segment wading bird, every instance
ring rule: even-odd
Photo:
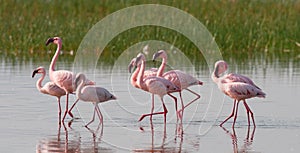
[[[36,85],[37,89],[42,93],[57,97],[58,104],[58,108],[59,124],[61,123],[61,107],[60,100],[61,96],[63,96],[67,93],[64,90],[59,87],[53,82],[48,82],[43,86],[42,87],[42,83],[45,77],[46,73],[44,67],[38,67],[38,68],[34,70],[32,74],[32,78],[37,74],[42,74],[42,76],[37,80]]]
[[[55,53],[50,64],[49,70],[49,74],[50,80],[65,91],[66,95],[66,106],[64,115],[62,121],[63,122],[65,118],[67,113],[69,112],[70,115],[73,119],[73,115],[68,111],[69,95],[69,94],[75,91],[76,89],[74,82],[75,78],[75,76],[73,73],[73,72],[65,70],[55,70],[55,68],[56,62],[61,51],[62,46],[62,42],[61,38],[57,37],[52,37],[54,38],[49,38],[46,42],[46,46],[50,44],[51,43],[53,43],[57,45],[57,48]],[[86,84],[95,84],[95,83],[91,81],[87,81],[88,83]]]
[[[167,63],[167,55],[165,51],[164,50],[160,50],[153,55],[153,61],[158,58],[162,58],[162,62],[161,65],[158,70],[157,75],[157,76],[162,77],[170,81],[176,85],[180,90],[178,91],[180,96],[182,108],[178,111],[177,111],[179,118],[182,118],[183,112],[185,108],[200,98],[200,95],[193,91],[187,88],[194,85],[203,85],[203,82],[202,82],[190,75],[180,70],[171,70],[167,72],[164,73],[164,70]],[[184,89],[188,91],[197,96],[197,97],[186,105],[183,104],[182,95],[182,90],[184,90]],[[182,115],[179,113],[182,112]]]
[[[94,111],[93,116],[91,121],[85,125],[86,127],[93,122],[95,117],[95,113],[97,112],[100,122],[100,124],[103,123],[103,117],[100,110],[98,106],[99,103],[103,103],[103,102],[116,99],[117,98],[104,88],[100,87],[97,87],[93,85],[86,85],[86,87],[84,83],[86,80],[86,78],[84,74],[80,73],[79,72],[76,76],[75,84],[78,85],[78,86],[76,90],[76,95],[78,99],[86,102],[90,102],[94,103]]]
[[[234,116],[234,121],[232,127],[234,127],[236,121],[238,109],[239,102],[242,100],[247,112],[248,122],[248,126],[250,126],[250,119],[249,115],[251,116],[253,123],[254,127],[256,126],[255,124],[254,117],[253,113],[250,108],[246,102],[246,98],[247,99],[255,97],[265,98],[266,94],[256,85],[254,83],[251,79],[245,76],[238,74],[231,73],[229,74],[225,74],[221,76],[223,73],[227,71],[228,66],[226,62],[222,60],[215,62],[215,67],[211,77],[213,81],[217,84],[220,90],[225,94],[231,98],[234,99],[234,104],[232,112],[220,125],[221,126],[228,120],[232,117]]]
[[[153,76],[144,78],[145,62],[145,57],[142,53],[138,54],[138,55],[135,60],[135,64],[137,67],[137,68],[132,76],[136,76],[137,73],[136,84],[139,88],[152,94],[152,104],[151,113],[149,114],[144,114],[140,117],[139,121],[141,121],[144,117],[149,116],[150,116],[150,120],[152,119],[152,115],[163,114],[164,114],[164,123],[166,123],[166,115],[168,111],[164,103],[163,96],[171,92],[177,91],[179,88],[177,87],[171,82],[161,77],[159,77]],[[162,112],[157,112],[153,113],[154,107],[154,95],[158,95],[159,96],[163,106],[164,111]]]
[[[133,86],[137,88],[142,88],[138,85],[137,80],[137,79],[140,69],[140,67],[137,67],[136,62],[136,58],[133,58],[128,66],[129,73],[131,73],[133,67],[135,66],[136,68],[136,70],[134,70],[131,76],[130,81],[132,85]],[[144,71],[143,78],[152,77],[156,76],[157,74],[157,68],[152,68],[148,70],[146,70]],[[167,93],[170,97],[174,99],[176,112],[177,112],[177,98],[169,93]]]

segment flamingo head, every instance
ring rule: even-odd
[[[217,74],[219,75],[223,73],[227,70],[228,66],[228,65],[225,61],[221,60],[220,60],[216,62],[215,65],[215,69]]]
[[[146,60],[145,55],[141,53],[139,53],[136,58],[135,65],[138,66],[143,62],[147,61]]]
[[[82,73],[78,73],[75,78],[75,82],[76,88],[80,85],[78,84],[82,84],[81,83],[86,81],[86,76]]]
[[[118,98],[116,96],[112,95],[111,95],[109,99],[112,100],[116,100]]]
[[[47,39],[46,44],[47,47],[50,43],[58,44],[56,45],[61,44],[62,44],[62,39],[59,37],[55,37]]]
[[[160,58],[166,59],[167,57],[166,51],[164,50],[160,50],[156,52],[153,56],[152,60],[155,61],[155,59]]]
[[[135,63],[136,65],[136,58],[133,58],[130,63],[129,62],[128,69],[129,73],[133,72],[132,69],[133,65],[134,66],[136,67]]]
[[[38,68],[34,70],[32,74],[32,78],[34,78],[35,74],[40,73],[45,74],[46,72],[44,67],[38,67]]]

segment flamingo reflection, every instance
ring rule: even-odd
[[[176,126],[175,134],[175,138],[171,141],[167,141],[167,135],[166,128],[166,124],[164,124],[162,131],[154,131],[159,129],[154,127],[152,120],[150,120],[150,129],[149,127],[151,134],[151,145],[150,147],[142,148],[138,148],[133,150],[133,152],[185,152],[183,151],[182,150],[183,138],[182,134],[180,137],[177,132],[179,128],[182,130],[182,125],[178,124],[178,126]],[[158,140],[154,138],[162,138],[161,143],[158,144],[156,141]],[[148,132],[142,127],[139,128],[144,132]],[[179,125],[180,127],[178,127]],[[178,138],[180,139],[177,139]]]
[[[244,144],[239,148],[238,143],[238,141],[236,133],[235,128],[232,128],[232,132],[231,132],[227,129],[223,127],[221,128],[228,134],[229,134],[232,140],[233,149],[234,153],[248,153],[246,152],[256,153],[254,152],[256,151],[252,150],[251,145],[253,144],[254,136],[256,128],[257,127],[254,127],[251,133],[250,135],[250,133],[251,129],[249,125],[248,127],[246,136],[244,140]]]
[[[62,135],[61,128],[62,127],[60,124],[58,128],[57,136],[56,138],[52,137],[47,138],[38,142],[36,149],[36,153],[46,153],[50,152],[63,153],[73,153],[80,152],[80,136],[74,135],[74,139],[70,140],[69,139],[69,135],[68,130],[63,122],[62,123],[63,127],[64,131],[64,137],[60,136]]]

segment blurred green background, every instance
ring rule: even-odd
[[[270,59],[291,60],[298,62],[300,58],[300,0],[201,0],[188,1],[176,0],[154,0],[150,1],[142,0],[125,0],[121,1],[101,0],[81,0],[71,1],[49,0],[0,0],[0,32],[1,36],[0,43],[0,55],[2,59],[9,60],[9,59],[18,60],[50,61],[55,51],[55,46],[46,47],[45,44],[46,39],[53,36],[60,36],[63,40],[64,57],[59,60],[73,61],[76,50],[84,36],[91,27],[107,15],[123,8],[135,5],[144,4],[160,4],[172,6],[183,10],[197,18],[205,25],[214,37],[226,61],[232,58],[239,60],[245,59],[248,60],[254,59],[259,56]],[[184,52],[190,59],[198,58],[199,51],[190,41],[180,34],[174,31],[160,27],[150,26],[144,26],[131,29],[122,33],[113,39],[105,49],[104,53],[106,62],[110,63],[125,49],[138,42],[149,40],[160,40],[173,44]],[[114,51],[114,55],[105,53],[105,52]],[[73,55],[69,54],[69,51],[74,51]],[[52,50],[51,54],[47,50]]]

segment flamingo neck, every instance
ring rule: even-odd
[[[83,95],[82,92],[81,93],[83,86],[84,88],[84,84],[85,80],[81,79],[80,78],[81,83],[79,85],[76,90],[76,95],[80,100]]]
[[[45,77],[45,73],[42,73],[42,76],[40,77],[36,83],[36,87],[41,93],[42,91],[42,81],[43,81]]]
[[[137,84],[137,78],[140,70],[140,66],[139,65],[133,73],[131,77],[131,84],[136,87],[138,87]]]
[[[139,69],[139,73],[137,79],[137,84],[141,89],[142,87],[143,86],[144,86],[143,78],[144,74],[145,66],[145,61],[141,61],[143,62],[137,67],[141,67]]]
[[[161,66],[159,68],[157,74],[157,76],[162,76],[164,72],[165,66],[167,62],[167,57],[163,57],[162,60]]]
[[[55,54],[52,59],[49,69],[49,75],[51,78],[51,73],[56,70],[55,69],[56,62],[60,53],[62,46],[62,45],[63,44],[59,43],[58,42],[57,47]]]
[[[214,82],[217,83],[218,83],[219,78],[220,78],[219,74],[218,70],[219,71],[218,65],[214,70],[211,77]]]

